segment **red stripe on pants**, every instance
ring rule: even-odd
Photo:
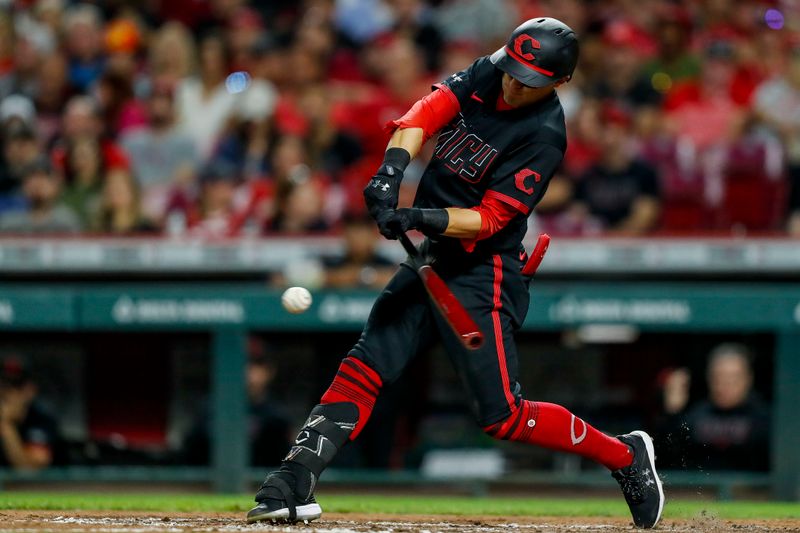
[[[506,362],[505,348],[503,341],[503,333],[499,313],[499,311],[502,307],[501,290],[503,275],[503,267],[501,255],[493,255],[494,269],[494,275],[493,308],[491,313],[492,317],[498,363],[504,392],[509,406],[513,410],[515,406],[515,400],[510,390],[510,385]]]

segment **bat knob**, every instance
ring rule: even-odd
[[[462,335],[462,338],[466,347],[471,350],[475,350],[479,348],[483,345],[484,339],[483,335],[479,332],[473,332],[466,334]]]

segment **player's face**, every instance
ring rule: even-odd
[[[542,87],[535,88],[527,86],[522,83],[505,72],[502,79],[503,97],[506,103],[513,107],[522,107],[536,102],[551,93],[556,84],[555,83]]]

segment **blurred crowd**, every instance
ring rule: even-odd
[[[7,234],[168,234],[212,238],[339,231],[347,220],[363,214],[362,187],[380,163],[387,139],[383,124],[399,116],[439,80],[502,46],[512,28],[529,17],[552,16],[567,22],[581,37],[581,57],[575,79],[558,90],[568,119],[569,146],[564,163],[531,223],[556,234],[800,233],[800,2],[796,0],[501,0],[95,0],[0,0],[0,232]],[[423,163],[409,167],[400,203],[410,203]]]

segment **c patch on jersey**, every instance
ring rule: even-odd
[[[526,168],[520,171],[515,174],[515,184],[517,189],[531,196],[534,192],[534,187],[532,183],[530,187],[527,186],[525,181],[527,177],[533,176],[534,178],[533,182],[538,183],[541,179],[541,175],[537,172]]]

